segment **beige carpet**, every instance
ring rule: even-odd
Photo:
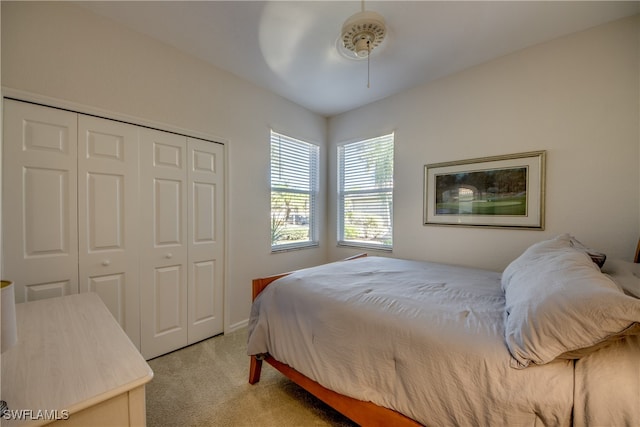
[[[254,386],[247,384],[249,359],[246,355],[246,328],[230,334],[215,337],[149,361],[155,377],[146,387],[147,427],[230,426],[263,426],[267,427],[298,426],[335,426],[354,427],[353,423],[287,379],[266,363],[263,367],[261,381]]]

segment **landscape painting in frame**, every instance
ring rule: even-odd
[[[426,165],[424,172],[424,224],[524,228],[544,230],[545,151],[530,152]]]

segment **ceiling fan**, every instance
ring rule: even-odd
[[[349,58],[354,59],[367,59],[367,87],[370,88],[370,57],[372,50],[380,45],[385,38],[387,31],[384,18],[377,12],[365,10],[364,0],[361,0],[361,11],[349,17],[344,23],[342,27],[339,48],[340,53]]]

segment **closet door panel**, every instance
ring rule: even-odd
[[[78,221],[79,237],[79,263],[80,292],[97,292],[135,345],[139,348],[140,340],[138,227],[139,218],[138,193],[138,128],[132,125],[89,116],[79,115],[78,177],[79,217]]]
[[[12,100],[5,100],[4,104],[3,175],[3,188],[4,278],[16,282],[16,302],[21,302],[69,294],[78,292],[77,196],[77,114]]]
[[[182,224],[184,220],[182,202],[184,198],[183,190],[184,184],[184,180],[166,179],[155,178],[154,182],[153,195],[154,199],[152,215],[155,223],[154,238],[154,245],[156,248],[178,246],[182,246],[184,233]]]
[[[88,277],[88,287],[84,290],[97,293],[101,298],[112,314],[121,326],[125,324],[129,316],[126,316],[126,307],[125,288],[126,284],[125,273],[118,273],[109,275]]]
[[[193,343],[223,332],[223,279],[224,233],[223,229],[224,213],[224,145],[188,138],[189,202],[189,211],[190,215],[188,223],[189,247],[189,342]]]
[[[72,279],[55,282],[45,280],[41,283],[31,284],[25,284],[20,293],[20,297],[16,293],[16,298],[17,302],[22,296],[22,302],[32,301],[69,295],[73,293],[77,293],[77,275]],[[16,289],[19,282],[15,282]],[[13,275],[9,277],[14,277]]]
[[[188,340],[187,309],[187,265],[188,255],[187,232],[187,175],[186,138],[173,134],[145,129],[141,131],[140,159],[141,249],[140,271],[142,332],[141,339],[141,350],[144,357],[148,359],[187,345]]]
[[[69,232],[69,211],[68,207],[70,195],[68,190],[70,177],[68,171],[33,167],[23,167],[23,182],[24,186],[22,196],[24,213],[25,235],[24,244],[26,257],[34,257],[52,255],[68,255],[70,251]],[[47,207],[46,211],[41,207]]]
[[[181,293],[184,286],[183,277],[182,265],[170,265],[163,267],[154,268],[155,277],[153,283],[155,311],[156,312],[155,319],[154,332],[155,336],[160,336],[176,332],[179,333],[183,328],[182,315],[184,311],[179,302],[182,298]]]

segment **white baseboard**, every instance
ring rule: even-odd
[[[230,333],[231,333],[240,329],[245,328],[249,325],[248,324],[249,319],[248,318],[244,320],[228,326],[229,327],[226,327],[224,332],[225,334]]]

